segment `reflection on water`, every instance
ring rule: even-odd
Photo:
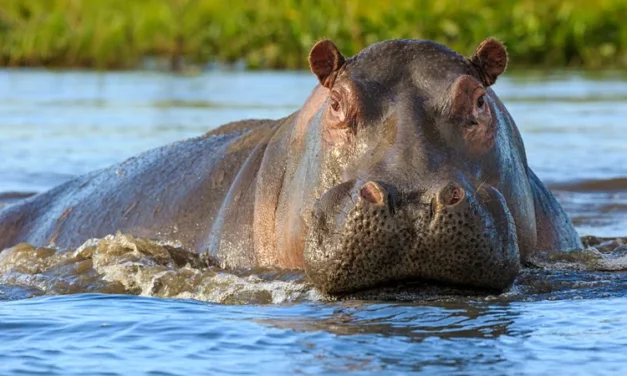
[[[405,374],[411,372],[472,375],[501,374],[624,374],[626,366],[627,325],[627,249],[621,236],[627,235],[627,144],[622,136],[627,116],[627,76],[621,73],[598,73],[593,76],[570,73],[513,73],[499,79],[495,88],[518,123],[525,142],[530,165],[555,192],[581,233],[609,238],[584,238],[587,249],[569,254],[548,252],[537,255],[508,292],[498,295],[420,284],[381,288],[331,301],[317,294],[302,274],[288,271],[252,270],[228,273],[212,266],[210,261],[171,244],[160,244],[121,235],[90,241],[78,249],[62,250],[21,245],[0,253],[0,374],[101,375],[149,374],[153,375],[226,374],[326,374],[349,372],[360,374]],[[144,150],[203,133],[225,122],[251,117],[278,118],[298,109],[316,82],[312,74],[297,72],[208,72],[193,76],[130,72],[114,73],[23,71],[0,71],[0,207],[47,189],[74,176],[111,165]]]
[[[627,301],[623,299],[600,299],[501,304],[478,303],[460,304],[365,304],[361,302],[315,303],[280,306],[237,306],[202,304],[191,301],[104,295],[76,295],[65,297],[50,297],[4,303],[0,307],[0,328],[3,340],[0,344],[0,372],[60,375],[104,374],[306,374],[311,375],[344,373],[395,375],[416,372],[435,374],[484,375],[489,374],[543,375],[550,373],[576,375],[605,374],[622,374],[627,360],[624,347],[627,342]]]

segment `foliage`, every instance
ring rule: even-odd
[[[0,64],[12,66],[39,66],[117,68],[132,68],[140,64],[143,58],[153,56],[171,58],[174,63],[182,56],[188,63],[225,62],[245,61],[252,68],[304,68],[307,54],[314,41],[323,38],[332,39],[348,57],[374,41],[395,38],[423,38],[436,40],[462,53],[471,53],[477,44],[487,36],[494,36],[505,42],[514,64],[520,66],[580,66],[591,68],[627,66],[627,24],[623,19],[627,12],[627,0],[570,1],[546,0],[501,1],[495,0],[410,0],[404,1],[282,0],[2,0],[0,7]]]

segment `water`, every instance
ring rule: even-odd
[[[414,371],[443,374],[556,374],[587,375],[605,373],[621,374],[627,361],[624,347],[627,340],[627,306],[602,299],[503,304],[467,304],[447,303],[412,305],[353,302],[328,304],[312,303],[282,306],[232,306],[185,301],[104,295],[77,295],[4,303],[1,309],[3,345],[3,357],[0,369],[3,373],[76,374],[108,375],[113,374],[191,375],[224,373],[239,374],[329,374],[343,372],[359,374],[396,374]],[[107,307],[106,314],[95,307]]]
[[[100,375],[131,374],[177,375],[198,374],[328,374],[346,372],[361,374],[402,374],[406,373],[543,375],[552,372],[576,375],[621,374],[627,371],[627,275],[626,239],[610,240],[627,234],[627,143],[623,137],[627,110],[627,75],[602,73],[591,76],[574,73],[531,73],[502,77],[495,87],[523,133],[530,165],[555,192],[582,235],[589,234],[609,239],[590,239],[593,248],[571,255],[548,253],[533,260],[538,267],[525,270],[509,292],[496,296],[421,285],[403,286],[403,292],[383,290],[332,302],[320,296],[300,273],[257,270],[228,273],[213,267],[200,257],[174,246],[118,235],[88,242],[77,250],[39,249],[26,245],[0,253],[0,374]],[[225,122],[251,117],[281,117],[298,108],[316,82],[311,74],[298,72],[213,72],[190,76],[132,72],[118,73],[22,71],[0,71],[0,207],[31,193],[41,192],[76,175],[107,166],[148,149],[184,138],[199,135]]]

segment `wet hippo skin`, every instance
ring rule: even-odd
[[[51,190],[0,209],[0,250],[24,241],[40,246],[77,247],[88,239],[102,237],[119,231],[141,237],[176,242],[190,249],[208,253],[224,268],[272,267],[302,269],[322,293],[339,294],[402,281],[422,280],[499,290],[510,286],[526,258],[535,251],[551,249],[569,250],[583,247],[572,225],[550,191],[528,167],[523,142],[514,121],[491,87],[507,66],[507,53],[500,42],[487,38],[468,59],[435,42],[422,40],[391,40],[373,44],[352,58],[345,58],[330,40],[317,42],[309,54],[310,68],[320,82],[300,110],[280,120],[248,120],[227,124],[207,134],[149,151],[112,167],[76,178]]]

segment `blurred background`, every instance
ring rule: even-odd
[[[511,65],[494,87],[517,122],[524,139],[530,165],[555,192],[581,233],[603,236],[627,235],[627,74],[627,0],[577,1],[538,0],[508,1],[451,0],[415,1],[260,0],[256,1],[190,0],[1,0],[0,7],[0,205],[48,189],[80,174],[108,166],[148,149],[204,133],[224,123],[245,118],[281,118],[298,109],[318,81],[307,70],[307,55],[312,45],[321,38],[331,38],[348,57],[375,41],[397,38],[422,38],[436,40],[467,56],[488,36],[497,37],[507,45]]]
[[[334,40],[347,57],[376,41],[398,38],[420,38],[436,40],[462,53],[470,53],[485,36],[493,36],[507,42],[514,67],[557,67],[612,68],[627,66],[627,28],[625,24],[627,2],[623,0],[600,0],[596,1],[524,0],[520,1],[476,0],[401,1],[275,0],[242,1],[200,0],[2,0],[0,7],[0,64],[9,66],[86,67],[126,69],[141,67],[149,56],[173,61],[174,67],[182,67],[184,63],[202,65],[212,62],[241,62],[252,68],[284,68],[297,69],[306,67],[306,55],[314,42],[323,37]]]

